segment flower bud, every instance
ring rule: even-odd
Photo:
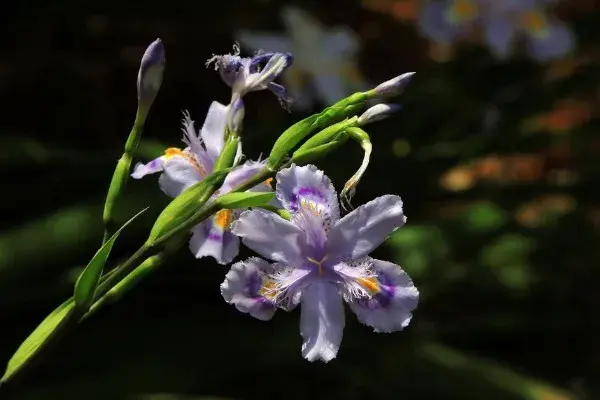
[[[142,58],[138,74],[137,86],[138,100],[138,107],[149,109],[153,102],[161,86],[165,64],[165,50],[161,40],[157,39],[149,45]]]
[[[358,125],[361,126],[384,119],[388,117],[392,114],[400,110],[401,106],[397,104],[391,104],[381,103],[373,106],[366,110],[358,119]]]
[[[415,72],[408,72],[382,83],[375,88],[372,91],[375,96],[390,97],[396,96],[400,94],[404,88],[411,80]]]

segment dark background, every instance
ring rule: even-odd
[[[421,293],[421,302],[407,331],[386,335],[373,333],[349,315],[338,358],[326,366],[301,359],[298,313],[278,313],[269,324],[252,319],[223,302],[218,289],[227,269],[207,259],[195,260],[185,249],[116,305],[110,306],[72,331],[44,359],[15,385],[0,389],[0,399],[150,399],[227,398],[536,399],[597,399],[600,367],[599,307],[600,147],[598,128],[600,9],[591,1],[565,1],[558,13],[574,28],[578,44],[574,56],[542,65],[520,54],[500,62],[475,42],[458,45],[444,61],[409,19],[393,18],[394,1],[363,1],[298,2],[328,25],[349,25],[362,37],[359,67],[370,82],[380,82],[405,71],[418,71],[401,100],[404,108],[397,116],[367,128],[375,147],[371,164],[355,198],[356,206],[387,192],[403,196],[408,223],[374,254],[398,263],[410,273]],[[132,122],[136,105],[135,79],[143,49],[158,36],[164,41],[168,59],[162,88],[149,116],[138,156],[146,161],[169,146],[180,146],[179,119],[184,108],[199,122],[213,99],[227,103],[230,91],[203,62],[213,54],[229,53],[237,28],[280,32],[280,1],[171,1],[164,4],[62,0],[54,3],[26,2],[6,4],[0,17],[0,98],[0,157],[2,184],[0,251],[0,359],[6,361],[41,319],[71,293],[74,280],[102,241],[101,209],[109,180]],[[267,153],[279,133],[306,114],[284,112],[269,92],[247,95],[243,150],[251,159]],[[168,201],[152,178],[131,182],[118,216],[121,223],[146,205],[152,208],[120,236],[110,261],[116,263],[142,243],[153,220]],[[318,163],[340,188],[360,162],[361,150],[352,144]]]

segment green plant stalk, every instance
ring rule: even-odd
[[[195,225],[217,212],[219,208],[218,203],[213,200],[203,206],[187,220],[182,224],[161,236],[151,243],[146,242],[124,262],[102,277],[94,295],[94,302],[91,309],[83,317],[70,313],[61,324],[60,328],[52,333],[52,343],[57,341],[79,322],[83,321],[96,312],[106,303],[115,300],[138,283],[140,279],[126,279],[140,265],[144,267],[142,260],[150,260],[138,277],[144,277],[159,267],[169,255],[176,251],[183,245],[184,241],[173,240],[173,245],[169,246],[169,240],[180,234],[187,239],[187,233]],[[251,179],[233,188],[231,192],[245,191],[251,188],[267,179],[275,176],[277,170],[266,166],[260,172]],[[58,307],[73,303],[73,296]],[[321,153],[312,151],[312,157],[319,157]],[[279,168],[285,168],[291,165],[290,160]],[[113,289],[113,293],[108,295],[107,300],[101,299]],[[26,369],[30,364],[24,364],[19,373]],[[164,249],[164,253],[157,251],[162,245]],[[310,161],[311,156],[307,156],[304,161]]]
[[[139,143],[148,112],[148,107],[138,107],[133,127],[130,132],[125,145],[124,152],[118,162],[113,174],[105,202],[103,213],[103,221],[105,229],[103,241],[103,245],[113,235],[116,230],[116,223],[114,219],[114,208],[119,199],[122,195],[129,177],[130,169],[133,157]]]

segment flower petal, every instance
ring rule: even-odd
[[[158,172],[162,172],[165,161],[165,156],[161,156],[157,158],[146,164],[140,163],[135,164],[134,170],[131,176],[134,179],[140,179],[146,175],[153,174]]]
[[[573,50],[575,43],[574,33],[563,23],[557,20],[549,20],[544,34],[538,34],[527,30],[528,48],[531,55],[538,60],[545,61],[564,56]]]
[[[314,87],[317,97],[322,101],[324,105],[329,106],[350,94],[349,86],[342,75],[342,69],[340,65],[333,74],[329,72],[317,74],[313,78]]]
[[[261,290],[265,285],[267,281],[265,274],[271,267],[267,261],[256,257],[252,257],[244,261],[238,262],[232,266],[220,287],[222,295],[226,302],[234,305],[240,312],[247,313],[256,318],[263,321],[270,320],[273,316],[276,310],[275,305],[267,298],[260,294]]]
[[[390,332],[402,330],[409,324],[412,317],[412,312],[418,304],[419,292],[408,275],[398,265],[385,261],[372,259],[372,269],[377,273],[376,284],[378,291],[370,298],[359,298],[349,302],[351,308],[363,324],[373,327],[375,332]]]
[[[335,285],[324,280],[316,280],[302,291],[300,331],[303,339],[302,350],[302,355],[309,361],[321,360],[327,362],[335,358],[341,344],[345,322],[345,316],[342,298],[340,296]]]
[[[302,259],[301,247],[303,231],[300,228],[273,213],[257,209],[243,212],[237,220],[232,223],[231,230],[234,234],[242,238],[243,243],[248,247],[262,256],[269,259],[283,263],[287,265],[295,265]]]
[[[265,161],[261,162],[248,161],[243,164],[237,167],[230,172],[225,179],[222,186],[220,190],[221,193],[226,193],[230,191],[235,187],[243,183],[253,177],[263,169],[265,165]],[[267,190],[259,190],[262,191],[269,191]],[[258,186],[264,187],[259,184]]]
[[[332,228],[329,234],[329,251],[331,256],[336,256],[340,259],[355,260],[367,255],[387,239],[388,235],[404,224],[406,220],[403,211],[403,204],[400,196],[386,195],[377,198],[359,207],[337,222]]]
[[[187,157],[178,155],[170,158],[164,163],[164,172],[159,179],[159,185],[162,191],[171,197],[175,197],[194,184],[202,180],[202,176],[196,165]]]
[[[329,217],[331,222],[336,222],[339,218],[339,206],[336,192],[331,182],[327,176],[313,165],[299,166],[293,165],[289,168],[283,169],[277,173],[276,178],[277,183],[276,190],[276,195],[278,199],[287,210],[294,213],[300,210],[302,202],[306,202],[311,205],[314,205],[318,211],[324,213]]]
[[[210,106],[200,134],[206,148],[207,153],[212,160],[214,162],[223,149],[224,141],[224,136],[228,107],[216,101],[213,101]]]
[[[184,110],[182,121],[182,131],[184,135],[183,140],[190,149],[196,156],[205,173],[208,173],[213,170],[213,164],[214,160],[209,156],[203,144],[202,140],[199,136],[194,126],[195,121],[191,117],[190,113]]]
[[[493,17],[487,20],[485,26],[485,39],[492,52],[497,57],[501,59],[508,57],[513,49],[516,33],[516,28],[514,24],[510,19],[501,16],[497,17]]]
[[[192,236],[189,243],[190,249],[196,258],[200,258],[210,256],[214,258],[219,264],[224,265],[229,264],[239,253],[239,239],[231,233],[228,228],[232,215],[230,210],[221,210],[213,217],[195,226],[192,230]]]

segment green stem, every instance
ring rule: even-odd
[[[114,208],[119,199],[122,195],[129,177],[131,163],[142,133],[147,114],[144,108],[138,107],[135,120],[125,145],[124,152],[118,162],[113,174],[105,202],[103,213],[103,220],[105,229],[103,241],[103,245],[113,235],[117,228],[114,218]]]

